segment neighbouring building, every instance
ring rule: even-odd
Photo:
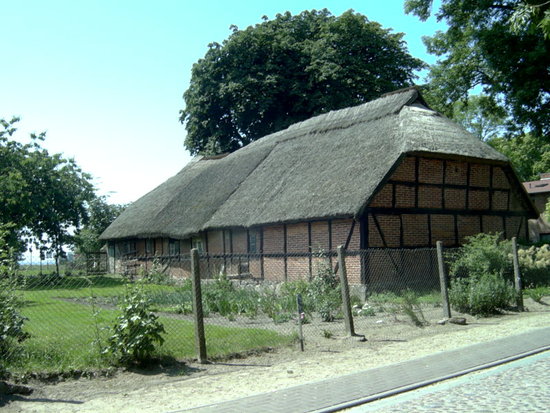
[[[101,236],[108,244],[111,271],[119,271],[123,257],[134,256],[177,255],[195,247],[212,257],[247,256],[246,265],[231,263],[228,272],[246,272],[255,278],[278,281],[307,277],[312,268],[312,251],[332,251],[340,244],[351,250],[378,248],[382,250],[433,247],[438,240],[450,247],[460,246],[466,236],[482,232],[502,232],[505,237],[529,238],[527,219],[539,216],[524,188],[513,171],[507,158],[440,114],[431,110],[415,87],[390,93],[366,104],[320,115],[258,140],[228,155],[196,158],[174,176],[127,208]],[[378,261],[361,259],[359,254],[355,260],[349,260],[348,275],[351,284],[366,284],[376,279]],[[188,266],[174,264],[170,270],[174,276],[187,276]]]
[[[529,220],[530,236],[531,241],[550,241],[550,225],[544,216],[546,205],[550,200],[550,173],[540,173],[540,180],[525,182],[523,184],[526,190],[538,211],[540,215],[538,219],[534,220]]]

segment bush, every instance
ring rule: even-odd
[[[317,270],[317,274],[309,284],[307,290],[306,295],[308,303],[308,307],[319,313],[323,321],[329,322],[335,320],[335,313],[341,310],[342,302],[339,280],[335,275],[328,261],[319,264]]]
[[[523,285],[531,287],[544,286],[550,286],[550,245],[546,244],[539,247],[532,246],[526,249],[520,249],[518,252],[518,258]]]
[[[450,274],[451,278],[449,296],[452,307],[457,311],[474,315],[485,316],[498,313],[502,310],[509,308],[516,298],[516,292],[511,281],[513,272],[510,241],[500,239],[502,234],[478,234],[467,238],[467,243],[454,254],[454,260],[450,266]]]
[[[512,261],[510,257],[511,251],[511,242],[508,240],[501,240],[501,233],[489,234],[481,233],[473,236],[466,237],[466,243],[456,252],[452,258],[450,266],[450,273],[452,277],[478,277],[488,274],[498,274],[502,276],[511,278],[513,273],[513,268]]]
[[[516,292],[511,282],[506,280],[501,276],[497,274],[484,274],[480,276],[474,276],[466,278],[458,278],[451,280],[451,284],[449,292],[449,299],[452,306],[456,311],[473,315],[486,316],[498,313],[502,310],[509,308],[516,298]]]
[[[158,321],[158,317],[150,310],[150,302],[144,295],[139,287],[132,287],[127,293],[123,301],[120,306],[122,313],[117,319],[116,323],[113,329],[113,335],[108,339],[109,345],[108,351],[115,356],[120,363],[125,364],[136,362],[140,363],[150,359],[155,349],[155,344],[163,345],[164,339],[160,334],[165,333],[163,325]]]
[[[1,280],[0,283],[0,376],[4,367],[4,363],[13,358],[17,353],[16,349],[18,344],[28,338],[29,334],[24,331],[23,328],[26,318],[21,315],[19,310],[22,305],[22,302],[16,293],[14,284],[8,280]]]

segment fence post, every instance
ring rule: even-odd
[[[304,351],[304,347],[303,326],[302,328],[304,312],[303,309],[303,303],[301,294],[297,294],[296,299],[297,303],[298,319],[299,331],[299,335],[301,351],[303,352]]]
[[[207,362],[207,357],[205,337],[204,326],[202,301],[200,269],[200,265],[198,250],[194,247],[191,251],[191,267],[193,299],[193,308],[195,331],[195,345],[197,356],[199,363],[204,364]]]
[[[443,256],[443,249],[441,240],[436,242],[437,250],[437,255],[439,272],[441,295],[442,299],[443,311],[443,316],[447,318],[451,318],[451,313],[448,295],[447,277],[446,276],[444,263]]]
[[[517,296],[516,301],[518,311],[524,311],[523,295],[522,290],[522,284],[520,271],[519,266],[518,254],[517,241],[516,237],[512,237],[512,253],[513,257],[514,279],[516,292]]]
[[[351,307],[347,274],[345,263],[345,253],[344,249],[342,245],[337,247],[338,261],[338,272],[340,277],[341,291],[343,303],[343,310],[345,323],[345,327],[350,336],[355,336],[354,326],[353,319],[351,311]]]

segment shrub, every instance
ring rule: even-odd
[[[512,260],[510,259],[511,247],[510,241],[501,239],[501,233],[489,234],[482,233],[472,236],[466,238],[466,242],[453,256],[450,265],[450,273],[452,277],[477,277],[488,274],[497,274],[507,277],[511,277],[513,273]]]
[[[511,282],[506,280],[501,276],[497,274],[484,274],[480,276],[473,276],[466,278],[458,278],[451,280],[451,284],[449,292],[449,299],[452,306],[457,311],[473,315],[486,316],[498,313],[502,310],[509,308],[516,298],[516,292]]]
[[[17,344],[28,338],[29,334],[24,331],[23,328],[26,318],[21,315],[19,310],[22,305],[22,302],[16,293],[14,284],[9,280],[1,280],[0,283],[0,376],[4,368],[3,364],[12,358],[16,353]]]
[[[112,336],[108,339],[109,347],[107,350],[115,356],[120,363],[125,364],[129,364],[135,362],[143,362],[149,359],[154,351],[156,342],[161,346],[165,339],[160,335],[165,332],[163,325],[159,322],[158,318],[150,309],[150,302],[145,296],[139,287],[132,287],[126,294],[123,301],[120,306],[122,313],[118,318],[114,327]]]
[[[484,316],[497,313],[511,306],[516,297],[516,292],[511,281],[513,272],[510,241],[500,240],[501,234],[478,234],[467,238],[467,242],[455,253],[454,260],[450,266],[450,274],[451,278],[449,296],[450,302],[454,309],[460,312]]]
[[[339,284],[339,280],[335,275],[328,261],[320,263],[317,268],[317,274],[309,284],[307,289],[306,296],[312,309],[320,314],[322,321],[332,321],[336,318],[334,314],[340,310],[342,305],[342,298]]]
[[[523,285],[528,286],[546,286],[550,285],[550,245],[546,244],[539,247],[532,246],[527,249],[519,249],[518,254],[518,258]]]

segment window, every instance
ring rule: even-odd
[[[179,255],[180,253],[180,241],[178,240],[174,240],[170,239],[169,242],[169,254],[172,255]]]
[[[225,230],[223,231],[224,237],[224,245],[225,249],[224,252],[227,253],[232,253],[232,247],[231,234],[231,230]]]
[[[248,248],[248,252],[251,253],[257,253],[257,233],[255,232],[249,232]]]
[[[154,252],[153,240],[151,239],[146,239],[146,244],[145,242],[146,248],[146,254],[148,255],[152,255]]]
[[[204,252],[204,246],[203,241],[201,238],[195,237],[193,238],[192,239],[192,248],[196,248],[197,249],[199,253]]]
[[[136,242],[134,241],[127,241],[122,244],[121,249],[122,254],[125,255],[135,254],[136,252]]]

